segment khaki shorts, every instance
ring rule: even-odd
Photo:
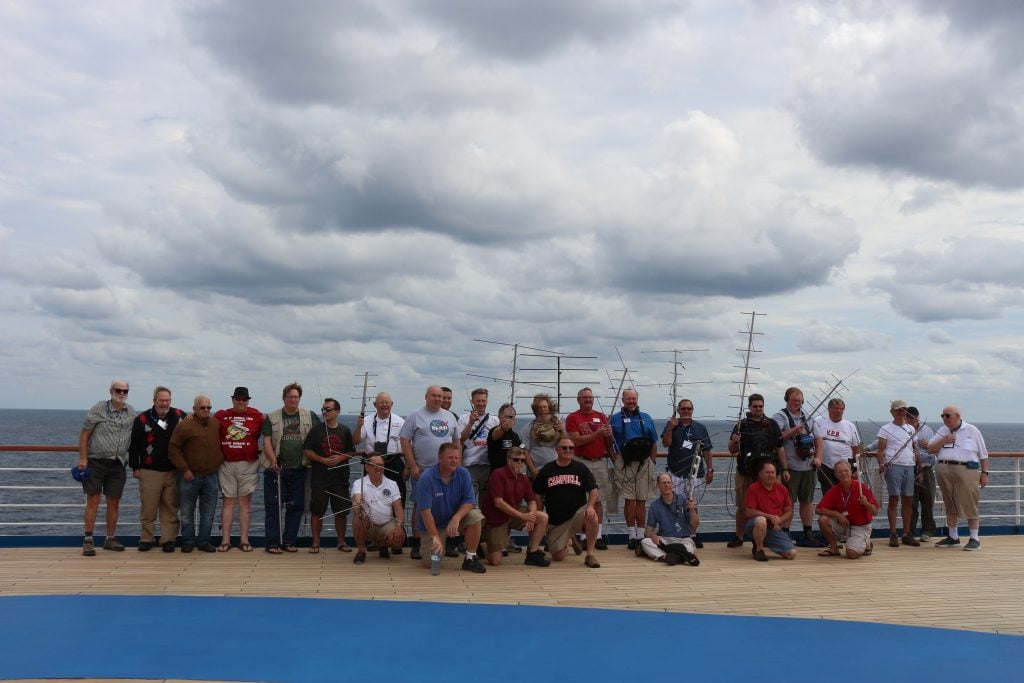
[[[582,463],[591,471],[600,493],[600,502],[605,520],[610,514],[617,514],[619,506],[618,501],[618,493],[609,461],[605,456],[597,460],[591,460],[575,457],[574,460]]]
[[[380,544],[387,542],[387,539],[398,526],[397,520],[393,519],[379,525],[368,521],[359,523],[365,523],[366,533],[366,540]]]
[[[848,532],[846,543],[846,548],[859,554],[863,554],[870,544],[870,540],[872,528],[870,525],[850,525]]]
[[[259,461],[239,461],[229,462],[225,461],[221,466],[218,473],[221,494],[226,498],[239,498],[250,495],[256,490],[259,480]]]
[[[969,469],[963,465],[939,463],[936,467],[936,479],[942,494],[944,506],[947,513],[955,513],[958,518],[970,520],[979,518],[978,502],[980,495],[980,469]]]
[[[792,502],[808,503],[812,502],[816,488],[817,480],[816,472],[812,470],[801,471],[789,469],[790,479],[787,486]]]
[[[586,505],[579,508],[571,519],[556,527],[549,527],[547,531],[548,547],[549,551],[554,554],[566,548],[570,543],[570,539],[573,535],[578,533],[583,530],[586,509]]]
[[[654,489],[654,468],[650,458],[646,458],[642,461],[630,463],[626,465],[616,465],[614,470],[615,482],[621,497],[626,500],[646,500],[651,497]]]
[[[520,530],[523,529],[525,524],[523,520],[516,518],[511,518],[504,523],[496,526],[485,526],[482,537],[483,541],[487,544],[489,552],[495,552],[507,546],[510,538],[510,529]]]
[[[460,522],[458,530],[461,535],[466,528],[474,524],[483,522],[484,517],[478,508],[472,508]],[[420,542],[420,550],[422,557],[428,560],[431,554],[432,539],[425,531],[421,531]],[[448,526],[438,526],[437,529],[442,544],[444,544],[447,538],[446,530]]]

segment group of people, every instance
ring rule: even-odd
[[[174,407],[170,388],[156,387],[151,408],[138,414],[127,402],[129,383],[118,379],[110,385],[110,397],[90,409],[79,438],[79,460],[72,473],[86,491],[84,556],[95,555],[94,530],[101,498],[106,497],[106,550],[125,550],[116,537],[119,503],[130,470],[140,486],[140,551],[175,552],[179,531],[181,551],[226,552],[233,548],[231,534],[237,505],[240,551],[251,552],[252,498],[263,472],[265,552],[295,553],[302,517],[310,512],[311,553],[319,552],[324,519],[333,516],[339,551],[354,552],[353,562],[363,565],[374,548],[382,559],[402,552],[407,543],[406,508],[412,506],[410,556],[428,568],[442,556],[463,557],[462,569],[479,574],[522,549],[510,539],[513,530],[529,537],[523,563],[541,568],[568,558],[570,547],[586,567],[599,568],[596,550],[606,550],[604,519],[622,503],[630,549],[652,560],[697,566],[699,502],[716,475],[708,430],[693,418],[693,401],[683,399],[659,436],[651,416],[639,409],[636,389],[624,389],[610,417],[594,409],[594,393],[586,386],[577,393],[578,409],[561,421],[556,401],[540,393],[531,402],[533,418],[519,434],[515,407],[506,403],[492,416],[486,388],[472,391],[471,410],[460,417],[451,411],[452,390],[436,385],[427,388],[423,406],[403,418],[395,414],[389,393],[375,396],[372,415],[359,415],[354,432],[339,421],[341,405],[335,398],[323,399],[319,415],[300,406],[302,387],[295,381],[282,389],[282,407],[265,414],[251,406],[247,387],[235,387],[230,407],[214,412],[209,396],[195,396],[191,413]],[[785,392],[786,407],[772,418],[765,417],[763,396],[750,395],[747,416],[738,422],[728,442],[735,457],[736,535],[729,548],[751,541],[754,560],[768,560],[765,548],[791,560],[798,544],[820,547],[822,555],[839,555],[841,543],[849,559],[871,554],[871,522],[879,507],[871,490],[854,472],[861,447],[857,428],[843,417],[843,400],[830,399],[827,416],[807,417],[799,388]],[[980,431],[963,421],[955,405],[943,410],[943,426],[933,433],[903,401],[892,402],[893,422],[880,429],[877,456],[889,490],[890,545],[920,545],[913,532],[920,507],[924,541],[935,533],[930,494],[918,491],[937,481],[946,507],[949,535],[935,546],[958,548],[957,519],[966,518],[971,536],[964,549],[978,550],[978,490],[988,482],[987,453]],[[217,499],[222,498],[220,543],[211,538]],[[659,442],[668,449],[665,472],[655,475]],[[797,503],[803,532],[789,535]],[[347,545],[347,513],[351,512],[354,549]],[[352,464],[362,465],[362,476],[350,482]],[[896,516],[902,508],[904,533],[896,534]],[[815,484],[821,484],[822,498],[813,506]],[[815,513],[821,534],[811,531]]]

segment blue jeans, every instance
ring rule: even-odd
[[[278,473],[268,469],[264,471],[265,530],[266,548],[279,547],[279,540],[284,545],[295,545],[305,506],[305,489],[306,467],[291,469],[283,469]],[[277,489],[278,475],[281,482],[281,495],[285,510],[285,521],[283,535],[280,530],[279,507]]]
[[[183,476],[179,478],[182,546],[195,546],[197,543],[195,525],[195,513],[197,501],[199,510],[199,523],[198,544],[209,543],[219,494],[219,486],[218,473],[214,473],[202,476],[196,475],[192,482],[186,482]]]

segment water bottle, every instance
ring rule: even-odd
[[[431,552],[431,575],[436,576],[440,574],[441,560],[441,555],[436,552]]]

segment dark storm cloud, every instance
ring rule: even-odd
[[[1007,11],[1008,3],[998,3],[995,14],[985,19],[967,18],[968,14],[986,15],[987,4],[946,3],[932,12],[949,12],[949,21],[939,21],[934,13],[919,17],[915,42],[909,42],[907,30],[895,28],[876,45],[867,39],[848,45],[843,53],[826,53],[824,67],[799,85],[793,108],[799,120],[800,129],[811,150],[826,163],[880,168],[967,186],[984,185],[1004,189],[1024,187],[1024,167],[1018,162],[1024,152],[1024,85],[1021,69],[1019,30],[1006,30],[1000,17],[1004,12],[1013,26],[1020,21],[1020,11]],[[863,17],[864,24],[845,27],[848,35],[868,34],[877,16]]]

